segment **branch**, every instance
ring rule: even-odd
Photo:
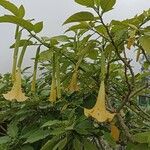
[[[33,38],[34,38],[43,45],[49,49],[51,48],[50,44],[43,42],[37,35],[32,33],[31,31],[28,31]],[[76,62],[60,51],[59,52],[59,53],[71,62],[75,65],[76,65]],[[92,76],[90,77],[94,80],[92,81],[96,81],[94,82],[98,85],[100,84],[96,82],[98,81]],[[79,66],[79,69],[84,72],[86,72],[86,70]],[[56,52],[57,52],[54,48],[53,50]]]
[[[124,58],[122,58],[119,52],[119,50],[115,43],[113,38],[107,26],[104,22],[99,12],[99,11],[100,10],[94,9],[98,15],[103,26],[104,26],[109,37],[113,46],[114,46],[116,53],[119,58],[129,69],[132,76],[132,85],[134,85],[135,81],[134,77],[134,73],[132,69],[132,68]]]

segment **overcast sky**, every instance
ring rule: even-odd
[[[44,28],[41,34],[41,35],[46,36],[51,36],[63,34],[63,30],[66,28],[62,27],[62,23],[71,15],[76,12],[80,11],[85,10],[85,8],[75,3],[74,0],[21,0],[10,0],[15,3],[19,6],[19,5],[23,4],[26,10],[26,18],[33,18],[37,21],[44,21]],[[150,0],[117,0],[117,4],[115,5],[115,9],[109,13],[105,16],[105,20],[107,21],[111,19],[125,19],[133,16],[140,13],[144,10],[146,10],[150,8]],[[4,24],[0,24],[0,72],[5,73],[5,72],[9,72],[11,68],[12,56],[12,50],[9,49],[9,46],[12,44],[15,26],[13,25]],[[28,50],[24,64],[24,66],[32,65],[31,61],[29,61],[32,56],[33,56],[34,52],[34,50]],[[7,12],[1,6],[0,9],[0,14],[2,15]],[[138,64],[134,67],[138,70]]]

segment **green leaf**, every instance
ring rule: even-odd
[[[42,150],[53,150],[53,147],[60,141],[60,137],[59,136],[55,136],[45,144],[44,145],[41,149]]]
[[[51,132],[50,134],[54,136],[60,135],[65,133],[66,131],[64,127],[59,127],[61,128],[57,128],[52,131]]]
[[[116,144],[110,133],[106,132],[104,132],[104,140],[106,140],[114,149],[116,145]]]
[[[0,145],[3,144],[10,142],[11,140],[9,136],[2,136],[4,137],[0,137]]]
[[[73,143],[74,150],[83,150],[83,144],[76,138],[74,138]]]
[[[90,49],[92,50],[89,50],[88,55],[89,58],[95,60],[97,59],[98,55],[98,51],[94,49]]]
[[[49,50],[48,50],[41,52],[39,55],[39,61],[44,62],[42,61],[47,61],[51,60],[52,56],[53,56],[53,52]]]
[[[150,131],[146,132],[144,132],[135,134],[133,137],[136,142],[141,143],[150,143]]]
[[[113,9],[114,4],[115,6],[116,0],[100,0],[101,7],[104,13],[105,12],[106,12]]]
[[[34,25],[33,29],[35,33],[39,33],[43,28],[43,22],[39,22]]]
[[[14,4],[9,1],[4,0],[0,0],[0,5],[11,12],[15,15],[18,16],[19,14],[19,10],[18,9]]]
[[[8,125],[7,133],[10,137],[15,138],[18,134],[18,127],[17,126],[18,122],[13,122]]]
[[[48,126],[49,127],[53,125],[59,124],[63,121],[57,120],[51,120],[47,122],[42,125],[42,127],[47,127]]]
[[[64,32],[79,30],[77,29],[90,29],[90,28],[87,22],[81,22],[80,24],[72,26],[68,29]]]
[[[65,147],[67,143],[67,137],[65,137],[65,138],[61,140],[54,146],[53,150],[63,150]]]
[[[19,47],[23,47],[26,42],[29,44],[27,45],[32,45],[34,43],[32,41],[24,39],[23,39],[19,41]],[[11,49],[15,47],[15,43],[10,46]]]
[[[53,37],[50,39],[54,39],[58,41],[59,42],[69,42],[69,38],[65,35],[60,35],[58,36]]]
[[[94,17],[92,13],[88,12],[79,12],[69,17],[64,23],[65,24],[75,22],[88,21],[93,21],[94,19]]]
[[[75,2],[81,5],[89,7],[94,7],[94,0],[75,0]]]
[[[19,8],[18,15],[21,19],[22,18],[25,16],[25,9],[23,5],[22,4]]]
[[[28,145],[23,145],[25,146],[21,147],[21,150],[34,150],[34,148],[32,146]]]
[[[149,150],[150,148],[149,149],[148,144],[136,144],[128,143],[127,146],[126,150]]]
[[[139,41],[141,45],[147,54],[150,54],[150,36],[145,36],[147,35],[140,37]]]
[[[86,139],[84,141],[84,150],[98,150],[95,144],[94,144]]]
[[[105,27],[102,25],[98,25],[100,26],[96,26],[95,28],[97,32],[105,36],[107,36],[107,32]]]
[[[96,6],[100,6],[100,1],[102,0],[94,0]]]
[[[7,15],[0,17],[0,23],[11,23],[16,24],[28,30],[32,31],[33,29],[33,25],[28,21],[15,16],[10,15]]]
[[[28,136],[27,141],[26,139],[25,143],[33,143],[42,139],[46,138],[48,135],[49,137],[49,135],[48,131],[45,131],[40,129],[36,131],[35,132]]]

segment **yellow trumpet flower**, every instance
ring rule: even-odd
[[[55,102],[57,98],[57,94],[56,83],[56,79],[54,78],[52,79],[51,88],[49,100],[53,103]]]
[[[70,83],[68,87],[68,89],[70,92],[74,92],[79,90],[79,86],[77,84],[78,71],[75,70],[72,76]]]
[[[5,99],[10,101],[15,100],[19,101],[17,102],[22,102],[27,100],[28,98],[28,96],[27,98],[23,92],[22,93],[21,82],[21,73],[20,69],[18,69],[15,74],[15,80],[12,88],[11,91],[10,90],[7,94],[3,94],[3,95]]]
[[[114,119],[115,113],[110,113],[110,112],[106,110],[105,97],[105,86],[104,81],[102,81],[100,87],[100,89],[98,95],[97,101],[95,105],[92,109],[88,109],[84,108],[84,112],[85,116],[89,117],[93,117],[93,118],[97,120],[95,121],[101,122],[110,121],[108,122],[112,121],[113,117]]]

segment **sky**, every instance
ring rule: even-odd
[[[63,34],[65,30],[65,26],[62,26],[63,22],[70,16],[75,13],[80,11],[87,10],[86,8],[75,3],[74,0],[21,0],[12,0],[10,1],[20,6],[21,4],[25,7],[26,11],[26,18],[30,18],[33,19],[33,18],[37,21],[43,21],[44,23],[44,28],[42,32],[41,31],[40,36],[48,36],[50,37]],[[150,8],[150,0],[117,0],[117,2],[113,10],[108,13],[105,17],[105,21],[109,21],[112,19],[117,19],[119,20],[129,18],[134,16],[137,14],[142,13],[143,10],[146,10]],[[0,24],[0,72],[3,73],[10,72],[11,70],[12,58],[13,50],[9,48],[12,43],[13,43],[14,39],[14,34],[15,26],[11,24]],[[32,65],[32,63],[31,58],[34,57],[35,51],[34,49],[29,49],[26,54],[26,57],[24,61],[24,67]],[[7,13],[8,12],[1,7],[0,8],[0,14],[1,16]],[[138,72],[140,68],[138,64],[134,63],[135,71]],[[132,53],[131,51],[128,56],[132,56],[133,51]]]

